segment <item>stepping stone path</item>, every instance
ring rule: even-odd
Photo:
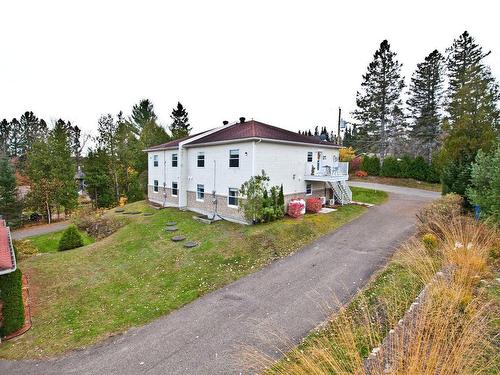
[[[179,235],[181,236],[173,236],[171,239],[172,241],[177,242],[185,240],[187,238],[184,236]]]
[[[187,241],[184,245],[184,247],[188,248],[192,248],[197,246],[198,244],[198,243],[190,241],[188,243]]]
[[[143,216],[151,216],[154,214],[152,213],[144,213]]]
[[[124,209],[120,208],[119,209],[115,209],[115,212],[120,213],[126,211]]]
[[[178,223],[174,221],[170,222],[167,222],[166,225],[169,226],[174,226]]]
[[[141,212],[139,211],[131,211],[129,212],[123,212],[124,215],[134,215],[141,214]]]
[[[173,226],[169,226],[165,228],[165,231],[172,232],[177,231],[178,229],[177,227]]]

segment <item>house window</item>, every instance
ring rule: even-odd
[[[178,194],[178,186],[177,182],[172,182],[172,196],[177,196]]]
[[[159,185],[158,180],[154,180],[153,188],[154,192],[158,192],[159,190]]]
[[[237,149],[235,150],[230,150],[229,155],[229,167],[239,167],[239,150]]]
[[[306,184],[306,195],[311,195],[312,193],[312,184],[308,183],[310,184]]]
[[[204,167],[205,165],[205,157],[204,152],[199,152],[197,156],[197,167]]]
[[[197,187],[197,200],[202,201],[204,200],[204,185],[202,184],[198,184]]]
[[[308,152],[307,155],[307,162],[312,162],[313,160],[313,152]]]
[[[158,167],[159,163],[158,159],[158,155],[153,155],[153,161],[154,167]]]
[[[233,188],[229,188],[228,199],[228,205],[237,207],[238,205],[238,189]]]
[[[178,159],[177,154],[172,154],[172,167],[177,167],[178,165]]]

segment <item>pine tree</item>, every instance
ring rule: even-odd
[[[402,64],[397,61],[395,52],[391,51],[388,41],[384,40],[380,45],[367,69],[367,73],[363,77],[361,91],[357,92],[356,100],[357,108],[353,113],[354,118],[358,121],[357,137],[361,147],[366,151],[378,152],[382,160],[387,152],[389,145],[399,135],[396,134],[399,118],[394,118],[394,113],[400,113],[402,105],[401,94],[404,87],[404,79],[400,73]]]
[[[20,124],[22,134],[21,137],[23,141],[23,147],[21,151],[23,155],[27,153],[31,148],[33,144],[37,139],[42,138],[47,134],[48,129],[45,121],[39,119],[30,111],[26,111],[20,118],[19,122]]]
[[[21,214],[21,205],[17,198],[17,188],[14,170],[10,163],[8,157],[4,155],[0,155],[0,212],[4,219],[7,221],[8,225],[15,225],[17,224]]]
[[[417,68],[412,77],[407,104],[413,121],[409,135],[412,143],[417,145],[417,154],[425,156],[430,164],[432,158],[432,154],[438,149],[441,130],[441,116],[444,92],[443,90],[444,58],[439,51],[435,50],[425,58],[424,62],[418,64]]]
[[[444,165],[442,177],[443,183],[443,192],[454,192],[464,195],[465,191],[471,180],[471,165],[480,149],[486,152],[492,149],[497,139],[500,122],[500,112],[497,106],[500,96],[498,86],[494,79],[488,66],[484,64],[484,59],[490,52],[484,53],[482,49],[466,31],[456,39],[448,50],[447,65],[449,77],[449,86],[447,94],[447,108],[448,116],[443,126],[446,134],[441,154],[441,159]]]
[[[88,154],[84,161],[85,179],[87,191],[94,203],[95,207],[110,207],[115,203],[114,184],[112,179],[108,171],[109,165],[109,157],[105,150],[101,148],[97,148],[96,150],[89,150]]]
[[[0,123],[0,156],[3,155],[5,156],[8,155],[9,142],[10,134],[10,126],[9,122],[5,119],[3,119]]]
[[[132,114],[129,121],[133,127],[135,134],[139,136],[144,126],[149,123],[157,121],[157,117],[154,111],[152,102],[148,99],[142,99],[139,103],[133,106],[132,110]]]
[[[178,101],[177,107],[172,110],[171,118],[173,121],[169,128],[171,133],[172,139],[177,139],[185,137],[189,135],[191,130],[188,117],[188,113],[181,103]]]
[[[9,144],[9,150],[8,152],[10,156],[17,157],[22,155],[24,148],[25,144],[25,140],[23,139],[23,135],[24,135],[22,130],[21,125],[17,119],[13,118],[10,123]]]

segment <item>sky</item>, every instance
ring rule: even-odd
[[[49,122],[62,118],[76,124],[86,133],[95,133],[100,114],[124,112],[128,116],[133,105],[143,98],[152,100],[161,125],[169,126],[171,109],[180,101],[187,108],[194,133],[220,125],[224,119],[233,122],[242,116],[296,131],[318,126],[336,127],[339,106],[347,119],[355,106],[355,97],[366,69],[381,41],[387,38],[402,64],[407,85],[417,64],[436,48],[443,53],[464,30],[468,30],[485,50],[493,50],[487,60],[496,78],[500,79],[500,2],[483,0],[469,1],[411,1],[259,1],[189,1],[104,1],[45,1],[2,0],[0,4],[0,118],[18,118],[27,109]]]

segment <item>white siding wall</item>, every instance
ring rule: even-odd
[[[259,173],[263,169],[270,178],[270,186],[283,184],[284,194],[295,194],[305,192],[306,184],[304,177],[306,173],[307,153],[313,151],[313,157],[316,158],[316,151],[322,151],[326,158],[324,163],[332,165],[334,155],[338,158],[339,154],[338,149],[328,148],[322,148],[319,144],[318,146],[310,145],[295,145],[266,142],[256,143],[255,152],[255,174]]]
[[[214,189],[214,181],[215,185],[216,194],[220,195],[227,196],[229,187],[234,188],[240,188],[243,182],[249,179],[252,174],[252,141],[244,142],[208,146],[192,147],[186,147],[187,155],[187,190],[195,192],[198,184],[203,184],[205,189],[205,194],[210,194]],[[229,150],[239,149],[239,167],[229,167]],[[205,167],[201,168],[197,167],[197,157],[199,152],[204,152],[205,158]],[[214,170],[214,160],[216,165]]]
[[[158,180],[160,188],[162,187],[164,182],[166,183],[166,187],[170,189],[172,181],[179,182],[180,167],[180,157],[178,160],[178,167],[173,169],[171,161],[172,154],[178,154],[178,150],[168,150],[164,151],[148,152],[148,185],[153,185],[154,180]],[[154,155],[158,155],[159,162],[158,167],[154,167]]]

